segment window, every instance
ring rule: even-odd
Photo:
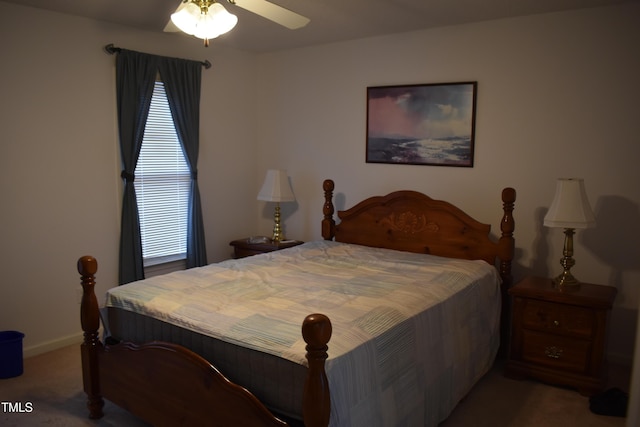
[[[190,182],[190,172],[176,132],[166,95],[163,82],[156,80],[148,118],[146,123],[140,155],[135,171],[135,185],[140,221],[144,268],[186,258],[186,244]]]

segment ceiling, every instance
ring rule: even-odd
[[[232,31],[212,41],[212,46],[217,44],[253,52],[266,52],[429,28],[541,13],[608,5],[639,0],[271,0],[276,4],[310,18],[310,23],[301,29],[290,30],[229,3],[225,0],[219,0],[230,12],[238,16],[238,24]],[[181,0],[0,0],[7,2],[105,21],[151,31],[162,32],[170,17],[179,4]],[[198,39],[194,39],[194,43],[203,43]],[[177,32],[177,36],[185,36]]]

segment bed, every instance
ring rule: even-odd
[[[94,291],[97,261],[89,255],[78,260],[82,286],[81,321],[85,339],[81,346],[83,378],[90,418],[102,418],[105,398],[154,425],[217,425],[221,426],[286,425],[326,426],[371,425],[438,425],[490,367],[506,338],[508,313],[506,292],[512,280],[515,189],[503,189],[500,238],[491,237],[490,225],[480,223],[455,206],[414,191],[399,191],[366,199],[334,217],[333,180],[323,182],[324,198],[321,240],[279,251],[162,276],[111,289],[107,296],[105,329],[109,338],[103,342],[99,335],[101,311]]]

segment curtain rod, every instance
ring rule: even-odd
[[[108,54],[112,54],[112,55],[118,52],[120,52],[121,48],[117,47],[116,47],[111,43],[112,44],[107,44],[104,48],[104,49]],[[211,68],[212,64],[207,60],[200,62],[205,69],[207,69]]]

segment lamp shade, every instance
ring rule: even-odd
[[[201,13],[200,8],[194,3],[189,2],[187,3],[181,3],[174,14],[171,15],[171,20],[179,29],[187,34],[192,35],[195,33]]]
[[[280,170],[275,170],[268,170],[262,187],[258,195],[257,199],[262,201],[279,202],[288,202],[295,201],[295,197],[292,190],[286,171]]]
[[[563,178],[558,179],[554,198],[550,207],[544,219],[544,225],[548,227],[573,228],[589,228],[595,226],[595,217],[587,198],[583,179],[579,178]]]
[[[200,15],[196,30],[193,35],[202,39],[212,39],[217,37],[222,34],[226,33],[233,29],[237,23],[238,19],[236,16],[230,13],[219,3],[214,3],[209,8],[207,13]]]

